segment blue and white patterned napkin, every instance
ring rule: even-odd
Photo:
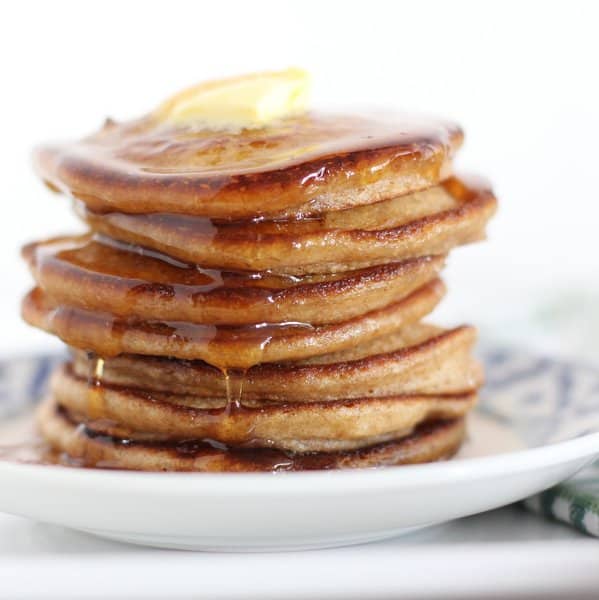
[[[534,354],[511,349],[497,349],[492,346],[483,347],[482,358],[486,366],[487,382],[482,395],[480,410],[506,423],[530,448],[577,437],[599,431],[599,368],[545,357],[539,357]],[[524,501],[525,507],[543,516],[565,522],[590,535],[599,536],[599,461],[573,478]]]
[[[592,467],[586,469],[580,474],[569,480],[524,501],[525,507],[548,518],[556,519],[569,524],[587,534],[599,537],[599,462]]]

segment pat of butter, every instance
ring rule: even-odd
[[[303,113],[307,110],[310,78],[304,70],[294,68],[283,71],[262,73],[206,82],[184,90],[163,103],[154,114],[160,120],[175,124],[190,124],[213,129],[230,129],[259,128],[273,121]]]

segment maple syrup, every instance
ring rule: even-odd
[[[392,188],[397,195],[434,186],[448,175],[453,152],[461,144],[462,132],[455,125],[402,116],[394,119],[311,114],[284,120],[270,127],[233,133],[209,131],[158,124],[150,117],[126,123],[107,122],[100,132],[75,143],[38,149],[35,165],[46,184],[79,200],[75,208],[85,220],[103,219],[116,229],[134,228],[138,239],[131,244],[115,239],[119,236],[98,233],[30,245],[23,250],[38,280],[48,275],[72,275],[76,266],[79,273],[92,272],[98,276],[88,293],[101,295],[124,291],[119,304],[109,311],[92,310],[83,298],[77,307],[45,292],[42,282],[24,301],[47,309],[48,329],[57,332],[68,345],[88,351],[87,415],[73,415],[58,405],[57,414],[73,426],[73,434],[116,446],[158,448],[184,456],[225,452],[273,471],[328,467],[335,461],[326,455],[295,455],[271,448],[252,448],[251,430],[246,433],[245,447],[228,447],[215,440],[143,440],[144,431],[120,437],[118,424],[110,422],[105,398],[110,386],[104,381],[105,361],[126,351],[126,338],[139,332],[151,335],[155,343],[194,347],[194,360],[205,351],[209,363],[222,373],[226,395],[222,406],[209,412],[215,422],[226,419],[235,411],[244,411],[243,386],[247,369],[262,362],[264,351],[273,339],[285,339],[314,328],[313,324],[277,319],[246,323],[242,317],[235,318],[235,289],[249,290],[275,314],[277,295],[292,286],[312,281],[314,276],[277,275],[269,272],[229,271],[172,257],[167,243],[158,251],[148,230],[163,226],[179,232],[182,237],[207,246],[221,235],[246,240],[260,253],[260,244],[267,236],[289,232],[295,235],[320,231],[328,226],[318,215],[326,210],[352,207],[340,204],[343,193],[330,206],[322,199],[339,187],[363,195],[357,204],[368,204],[377,185],[402,180],[405,188]],[[208,296],[220,296],[234,308],[219,322],[210,311],[192,311],[196,319],[182,318],[178,311],[181,305],[202,306]],[[63,456],[55,460],[66,465],[109,468],[116,465],[94,462],[88,455],[75,459]],[[137,313],[141,302],[153,302],[167,315],[158,319],[140,318]],[[102,343],[92,343],[84,335],[89,327],[103,330]],[[291,239],[290,248],[301,251],[303,242]],[[383,186],[377,196],[380,200],[389,191]],[[454,183],[451,191],[463,193]]]
[[[124,123],[111,122],[95,134],[77,142],[39,147],[33,160],[40,176],[51,187],[83,200],[94,210],[146,214],[158,212],[188,214],[221,218],[243,218],[277,214],[291,210],[296,214],[300,206],[306,215],[321,195],[341,181],[347,189],[358,190],[377,185],[384,177],[395,182],[405,176],[403,192],[436,184],[449,173],[449,162],[464,137],[458,125],[417,116],[379,111],[375,114],[352,115],[312,113],[285,119],[265,127],[237,132],[217,131],[188,126],[169,126],[147,117]]]

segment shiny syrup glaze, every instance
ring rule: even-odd
[[[374,446],[350,451],[300,454],[267,447],[254,447],[249,443],[243,446],[230,446],[213,439],[189,440],[144,440],[143,436],[133,439],[106,433],[104,429],[96,430],[91,423],[80,423],[72,418],[68,411],[61,407],[56,410],[58,416],[76,427],[76,434],[98,443],[116,448],[123,447],[132,448],[137,447],[146,448],[150,453],[154,450],[167,451],[175,457],[201,459],[226,452],[236,465],[246,464],[250,470],[279,472],[284,471],[328,469],[341,466],[340,462],[347,460],[349,464],[374,450],[384,454],[387,449],[396,445],[395,441],[380,443]],[[461,419],[425,423],[420,425],[398,446],[393,449],[393,464],[412,461],[412,449],[423,438],[447,428],[453,428]],[[90,462],[86,456],[76,460],[63,455],[56,457],[64,464],[71,466],[101,468],[119,468],[108,461]]]
[[[181,292],[203,293],[235,287],[250,287],[264,292],[266,302],[272,297],[273,285],[284,288],[309,280],[323,278],[319,276],[298,277],[274,275],[270,273],[236,273],[217,271],[183,263],[155,251],[129,244],[123,244],[102,236],[85,235],[78,241],[58,240],[47,245],[34,244],[24,250],[25,257],[39,270],[55,265],[60,261],[116,275],[119,279],[130,278],[130,293],[132,302],[139,289],[145,289],[148,278],[160,287],[159,296],[165,300]],[[263,323],[240,327],[228,327],[178,322],[140,322],[134,317],[123,318],[108,313],[96,314],[111,330],[114,346],[101,356],[89,351],[88,400],[86,428],[93,432],[94,426],[102,428],[119,426],[110,420],[104,401],[103,368],[105,357],[121,353],[119,342],[132,324],[148,331],[158,331],[171,337],[209,344],[217,340],[253,339],[260,351],[275,337],[286,337],[313,327],[307,323]],[[244,411],[242,400],[244,378],[246,369],[260,362],[259,354],[240,368],[232,368],[238,359],[234,358],[232,364],[212,364],[224,374],[226,401],[223,408],[211,410],[211,416],[216,422],[229,417],[233,411]],[[73,321],[81,311],[70,306],[58,305],[51,313],[50,319]],[[77,328],[71,328],[75,337],[65,339],[70,345],[77,346]],[[251,430],[246,435],[251,444]]]
[[[51,270],[65,273],[65,265],[116,278],[121,282],[126,280],[129,295],[133,296],[147,290],[154,292],[166,299],[175,295],[187,298],[192,302],[210,292],[225,292],[228,297],[237,289],[254,289],[254,294],[261,294],[265,302],[272,303],[272,294],[293,286],[340,279],[344,274],[326,276],[311,275],[301,276],[277,274],[266,271],[260,272],[208,269],[173,258],[165,253],[135,244],[121,242],[99,234],[85,234],[80,236],[59,238],[33,243],[24,247],[23,254],[35,272]]]
[[[246,369],[262,362],[265,348],[275,339],[287,339],[314,331],[315,327],[308,323],[294,322],[269,323],[235,326],[200,324],[178,321],[140,320],[136,317],[119,317],[107,312],[89,311],[61,304],[47,306],[45,297],[40,289],[36,288],[25,298],[25,303],[38,308],[42,313],[43,328],[56,333],[67,345],[86,350],[86,343],[96,344],[95,350],[106,358],[128,352],[125,338],[129,335],[147,335],[150,345],[171,343],[172,347],[181,348],[187,344],[194,344],[194,356],[178,355],[184,358],[212,357],[210,363],[220,369],[238,368]],[[103,333],[92,342],[87,341],[86,332],[95,328],[109,331],[108,336]],[[222,362],[217,362],[216,353],[222,353]]]
[[[217,207],[219,198],[234,190],[233,200],[243,199],[245,189],[258,182],[267,189],[293,183],[303,190],[314,190],[338,174],[356,185],[364,186],[377,178],[376,174],[399,157],[427,157],[438,153],[450,155],[461,139],[461,132],[455,127],[404,119],[401,126],[391,127],[383,122],[337,117],[329,119],[311,115],[305,118],[290,120],[266,131],[248,131],[233,135],[166,128],[147,119],[121,125],[109,121],[98,134],[78,143],[56,148],[40,149],[37,157],[38,167],[48,186],[82,198],[97,209],[103,205],[102,201],[58,175],[59,166],[79,173],[96,170],[105,183],[121,185],[128,180],[161,188],[165,184],[176,191],[179,184],[195,183],[194,194],[201,212],[207,200]],[[162,286],[163,300],[178,292],[177,286],[191,286],[201,293],[226,287],[229,282],[259,288],[271,275],[242,274],[226,275],[221,271],[188,265],[140,247],[128,245],[126,251],[158,261],[156,271],[162,278],[153,277],[155,285]],[[102,377],[105,357],[91,354],[88,384],[88,423],[79,425],[78,430],[88,436],[98,435],[93,428],[94,421],[106,419]],[[226,391],[226,406],[214,413],[215,419],[242,408],[244,370],[252,363],[233,371],[230,364],[214,364],[224,375]],[[219,335],[240,335],[214,326],[169,322],[144,325],[168,330],[169,336],[210,341]],[[259,346],[267,345],[274,335],[289,335],[292,330],[311,326],[303,323],[261,324],[247,327],[242,333],[256,339]],[[272,470],[302,468],[327,468],[315,458],[316,466],[310,467],[303,456],[300,461],[274,450],[274,456],[266,458]],[[225,449],[218,442],[203,440],[182,443],[159,442],[175,451],[186,454]],[[128,328],[127,320],[104,314],[116,340],[114,355],[119,353],[118,340]],[[191,225],[209,237],[226,224],[196,216]],[[270,450],[228,449],[229,452],[251,452],[250,461],[263,461]],[[149,275],[127,265],[123,275],[143,280]],[[104,435],[106,443],[130,445],[135,441]],[[300,227],[310,231],[322,225],[299,214],[304,220]],[[286,226],[273,221],[260,225],[266,233]],[[227,215],[246,215],[248,211],[231,206],[224,209]],[[187,217],[167,216],[178,226],[190,226]],[[122,249],[117,241],[96,238],[94,242]],[[370,162],[366,171],[352,171],[364,158]],[[141,198],[132,208],[147,213],[148,204],[143,202]],[[72,311],[72,307],[56,306],[55,317]],[[73,466],[112,466],[87,464],[84,459],[70,461]],[[261,224],[262,217],[253,212],[253,225]],[[40,262],[53,260],[50,251]],[[64,254],[73,250],[67,248],[58,251]],[[277,282],[283,286],[295,281]],[[113,272],[116,263],[107,266]]]
[[[91,419],[102,419],[106,412],[104,404],[103,381],[104,366],[105,360],[104,358],[97,356],[92,351],[87,354],[90,365],[88,380],[88,412]]]
[[[348,304],[348,296],[354,288],[359,296],[366,295],[371,299],[372,309],[382,307],[381,300],[376,301],[370,286],[380,286],[385,280],[399,286],[403,275],[416,278],[428,269],[432,273],[440,259],[427,256],[349,271],[304,275],[282,275],[269,272],[237,272],[204,268],[174,260],[162,253],[132,244],[110,241],[104,236],[86,234],[81,236],[56,238],[26,246],[23,252],[38,285],[54,303],[70,305],[87,310],[108,311],[119,317],[138,315],[140,319],[175,320],[206,324],[235,326],[256,323],[310,322],[317,325],[348,320],[361,314],[360,306]],[[336,313],[333,305],[320,306],[329,297],[344,310]]]
[[[273,220],[261,219],[228,222],[196,216],[161,213],[141,215],[118,212],[97,213],[77,202],[80,215],[94,231],[116,239],[153,248],[182,260],[213,268],[274,270],[278,273],[299,273],[343,270],[343,265],[369,265],[393,261],[393,239],[418,240],[418,233],[436,220],[442,228],[454,219],[481,225],[485,215],[490,216],[494,198],[487,186],[478,184],[471,186],[455,178],[450,178],[422,192],[397,196],[362,207],[326,212],[317,217]]]
[[[36,270],[56,266],[57,261],[74,264],[129,279],[131,301],[152,280],[153,287],[160,286],[159,295],[164,299],[183,293],[192,296],[222,290],[248,287],[262,293],[266,302],[279,290],[297,284],[302,278],[261,273],[225,272],[182,263],[158,252],[129,244],[123,244],[105,237],[87,234],[76,241],[58,239],[47,245],[33,244],[25,248],[23,253]],[[312,330],[312,326],[306,323],[261,323],[239,327],[220,327],[182,322],[146,322],[141,325],[149,331],[158,331],[183,340],[193,340],[208,345],[216,340],[252,339],[260,351],[275,337],[288,336],[298,331]],[[102,356],[88,350],[89,370],[88,375],[87,422],[83,427],[90,431],[95,429],[118,428],[118,424],[110,419],[104,400],[105,386],[102,381],[104,361],[107,356],[120,354],[119,342],[131,324],[141,326],[135,317],[122,318],[107,313],[100,315],[111,331],[115,344],[110,353]],[[227,418],[235,411],[243,411],[242,396],[246,368],[260,361],[257,355],[252,363],[240,368],[219,364],[212,365],[221,372],[225,383],[226,399],[223,408],[211,410],[209,415],[215,422]],[[92,465],[86,458],[74,459],[53,452],[39,438],[19,446],[27,449],[27,462],[57,463],[72,466],[99,466],[109,469],[112,465]],[[49,318],[71,320],[78,311],[73,307],[58,305]],[[7,454],[17,460],[20,454],[13,448],[5,448],[0,457],[6,458]],[[282,458],[276,452],[276,458],[272,469],[277,470]],[[273,453],[268,451],[268,456],[258,453],[256,458],[264,462]],[[77,346],[76,337],[66,341]],[[322,279],[318,276],[303,278],[307,280]]]
[[[108,417],[103,397],[107,386],[102,381],[101,375],[104,360],[90,352],[89,363],[87,407],[88,413],[85,417],[72,417],[65,408],[58,406],[56,413],[75,427],[73,435],[83,436],[115,446],[125,446],[144,445],[150,448],[168,448],[174,453],[183,456],[206,454],[217,451],[231,452],[238,458],[243,458],[259,466],[259,470],[288,470],[292,463],[293,454],[270,448],[255,448],[251,437],[239,447],[228,446],[213,439],[173,441],[166,439],[157,441],[154,434],[145,439],[144,433],[136,433],[136,440],[125,437],[123,426]],[[88,455],[73,457],[52,447],[37,431],[35,414],[28,413],[0,425],[0,460],[28,464],[57,465],[84,468],[119,468],[118,464],[107,461],[97,462]],[[245,370],[223,369],[222,373],[225,380],[227,399],[223,408],[206,411],[203,419],[212,420],[215,424],[233,413],[246,410],[241,402],[242,389]],[[120,387],[124,391],[130,391],[140,394],[139,389]],[[152,398],[151,393],[146,393],[148,398]],[[251,429],[246,433],[251,436]]]
[[[82,436],[100,443],[114,447],[127,447],[142,446],[151,449],[169,450],[174,456],[189,457],[209,457],[214,454],[225,452],[230,454],[234,460],[247,463],[250,469],[255,470],[278,472],[298,469],[300,461],[305,462],[306,458],[272,448],[232,447],[212,439],[176,441],[142,441],[106,434],[105,430],[117,425],[103,420],[89,420],[83,423],[75,419],[63,408],[59,407],[56,414],[75,427],[73,435]],[[57,451],[38,434],[35,427],[33,415],[27,415],[16,423],[0,428],[0,461],[17,462],[23,464],[57,465],[74,468],[120,469],[119,464],[105,460],[98,461],[87,455],[73,457],[64,452]],[[327,468],[327,461],[315,456],[311,461],[315,468]]]
[[[368,230],[392,228],[397,225],[385,219],[381,221],[381,211],[375,210],[382,206],[387,213],[399,209],[405,212],[409,200],[413,198],[420,200],[417,192],[395,198],[383,199],[376,203],[339,210],[327,211],[312,215],[297,213],[283,217],[259,216],[247,219],[223,219],[184,214],[156,212],[140,214],[112,211],[95,211],[79,201],[75,201],[74,206],[75,212],[94,229],[103,227],[115,231],[128,231],[135,234],[148,235],[148,231],[176,231],[179,237],[188,238],[190,242],[208,244],[228,240],[248,240],[258,244],[271,236],[286,236],[300,239],[305,235],[322,233],[333,230],[358,229]],[[475,181],[471,178],[469,184],[454,177],[448,177],[432,189],[443,190],[452,197],[453,204],[446,203],[446,208],[454,208],[467,201],[471,200],[488,186],[481,180]]]
[[[110,121],[97,133],[77,142],[38,148],[35,157],[36,169],[50,187],[80,198],[98,210],[117,205],[126,212],[146,213],[160,211],[218,217],[251,216],[276,213],[302,205],[306,208],[330,185],[342,181],[344,187],[357,189],[376,184],[383,177],[398,173],[418,160],[421,189],[438,181],[462,138],[462,131],[455,125],[412,115],[393,114],[355,115],[309,113],[277,122],[262,128],[237,131],[215,131],[189,126],[170,126],[148,117],[125,123]]]
[[[178,261],[158,252],[129,244],[123,244],[101,236],[87,234],[78,238],[66,238],[28,246],[23,253],[37,272],[63,264],[74,265],[97,272],[106,273],[128,281],[132,301],[139,289],[146,289],[149,280],[160,286],[158,297],[164,300],[189,291],[207,293],[245,286],[267,294],[269,299],[279,290],[278,285],[284,289],[291,285],[328,278],[323,276],[288,277],[264,273],[236,273],[208,270]],[[197,325],[186,323],[161,323],[145,323],[147,328],[169,329],[169,334],[187,339],[205,340],[207,344],[224,335],[243,335],[255,338],[261,348],[266,346],[274,336],[288,336],[298,330],[312,329],[312,325],[299,323],[263,324],[232,328]],[[104,400],[106,387],[102,381],[104,361],[108,354],[101,356],[88,351],[88,401],[86,428],[92,431],[118,429],[118,423],[111,421]],[[242,396],[246,369],[233,368],[220,364],[215,366],[223,375],[227,399],[222,408],[215,409],[204,415],[217,425],[235,412],[244,411]],[[107,313],[101,316],[105,324],[111,327],[117,344],[131,322],[139,325],[135,319],[119,319]],[[56,307],[52,318],[71,320],[77,310],[65,305]],[[246,432],[247,444],[252,445],[252,430]],[[109,355],[120,354],[117,345]],[[164,286],[168,286],[169,293],[165,293]],[[89,466],[89,458],[83,461]],[[70,466],[77,466],[75,460]],[[146,397],[153,398],[150,392]]]

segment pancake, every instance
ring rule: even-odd
[[[38,285],[57,303],[93,311],[106,312],[119,316],[133,315],[144,320],[172,320],[219,325],[243,325],[268,322],[306,322],[315,325],[342,322],[383,307],[406,296],[438,275],[443,265],[443,257],[424,257],[341,274],[295,277],[281,277],[268,272],[250,273],[203,269],[139,247],[118,245],[108,239],[99,239],[88,234],[81,236],[59,238],[26,246],[22,252]]]
[[[361,468],[421,463],[450,458],[458,449],[464,437],[465,428],[463,419],[423,424],[410,435],[399,440],[379,444],[349,452],[292,454],[271,449],[248,449],[228,448],[222,444],[191,441],[175,444],[106,436],[87,426],[82,426],[65,411],[57,408],[53,400],[48,400],[39,408],[38,421],[41,432],[54,448],[67,454],[67,464],[78,464],[84,466],[152,471],[246,472],[253,471],[280,471],[343,468]]]
[[[308,402],[411,394],[422,395],[460,394],[476,390],[482,383],[482,368],[472,357],[471,352],[477,334],[473,327],[464,327],[448,330],[418,323],[404,327],[398,332],[384,336],[341,352],[303,361],[255,366],[243,375],[243,400],[262,399],[293,402]],[[220,371],[201,361],[186,361],[144,356],[123,355],[104,359],[102,381],[106,384],[139,389],[149,392],[171,392],[175,394],[205,397],[226,397],[226,383]],[[81,379],[92,377],[97,362],[82,351],[75,351],[73,361],[73,372]]]
[[[329,401],[325,402],[279,403],[244,399],[242,404],[227,401],[223,398],[210,398],[178,395],[166,392],[150,392],[102,383],[101,400],[88,401],[88,381],[75,376],[68,365],[54,374],[52,393],[57,402],[82,419],[94,421],[93,427],[109,435],[121,435],[120,427],[124,427],[129,431],[145,433],[162,440],[215,439],[224,444],[279,448],[296,452],[331,451],[350,450],[409,435],[415,426],[426,421],[457,418],[466,414],[476,402],[476,392],[459,395],[403,396]]]
[[[419,288],[400,301],[342,323],[320,326],[301,323],[267,324],[243,327],[219,327],[175,321],[141,321],[135,318],[119,319],[108,313],[99,313],[54,303],[40,288],[35,288],[24,300],[22,307],[23,318],[29,323],[56,335],[70,346],[94,352],[104,358],[121,354],[139,354],[203,360],[220,368],[248,368],[259,363],[295,360],[341,350],[398,330],[403,326],[418,321],[432,310],[443,296],[445,289],[440,280],[436,279]]]
[[[82,200],[93,210],[143,214],[161,212],[230,219],[264,216],[307,215],[371,203],[436,185],[449,174],[451,157],[462,142],[463,134],[457,125],[406,115],[368,117],[313,113],[286,119],[258,129],[246,129],[239,132],[215,131],[185,126],[169,126],[151,116],[120,124],[108,119],[100,131],[78,142],[39,147],[34,158],[37,173],[52,187]]]
[[[201,218],[168,214],[141,215],[118,213],[99,214],[84,209],[82,215],[93,230],[115,239],[150,248],[178,259],[210,268],[215,267],[238,270],[272,271],[293,274],[332,272],[355,269],[432,254],[445,254],[455,246],[483,239],[486,224],[496,210],[496,201],[490,189],[482,182],[467,183],[452,177],[435,188],[376,204],[325,215],[318,219],[224,224]]]
[[[498,202],[485,181],[454,176],[451,163],[464,135],[455,124],[398,114],[349,115],[309,113],[273,120],[274,116],[304,109],[292,87],[306,80],[289,72],[208,83],[180,93],[152,114],[122,124],[108,119],[100,131],[79,141],[40,147],[35,154],[35,167],[49,188],[73,197],[75,211],[88,228],[85,234],[32,243],[22,250],[36,284],[22,302],[24,320],[59,337],[69,346],[73,360],[54,371],[50,394],[38,411],[39,431],[64,463],[79,466],[164,471],[268,471],[364,467],[416,463],[449,458],[463,441],[466,415],[475,405],[484,374],[472,354],[477,332],[468,326],[445,329],[421,322],[441,301],[446,289],[438,277],[452,248],[482,239]],[[220,129],[208,116],[225,120],[233,129]],[[220,95],[235,94],[234,105]]]

